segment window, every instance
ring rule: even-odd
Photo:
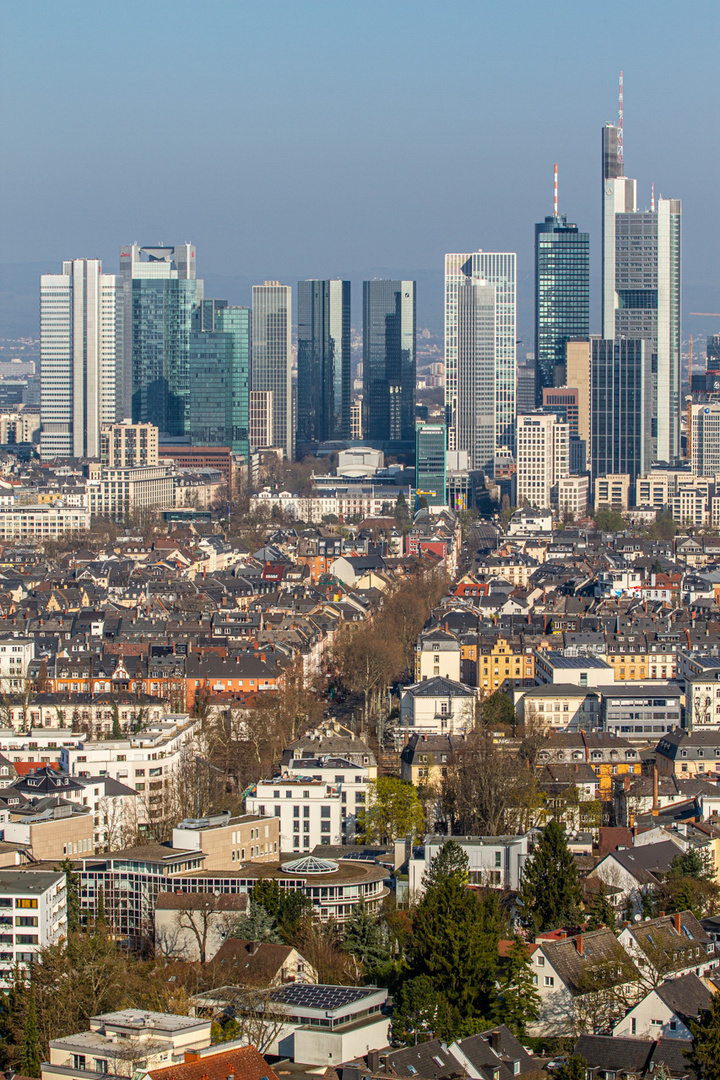
[[[73,1068],[76,1070],[80,1070],[84,1071],[86,1068],[86,1060],[85,1055],[73,1055]]]
[[[38,903],[37,899],[23,898],[17,898],[16,901],[16,908],[28,908],[35,909],[38,907]]]
[[[554,977],[545,975],[544,980],[544,985],[547,987],[554,987]]]
[[[545,959],[543,955],[538,954],[536,958],[537,967],[538,966],[542,967],[545,966]]]

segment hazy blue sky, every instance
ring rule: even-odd
[[[719,159],[717,70],[720,12],[718,0],[696,0],[691,4],[614,0],[467,0],[459,4],[407,0],[276,0],[272,2],[160,0],[64,0],[4,0],[0,5],[1,261],[56,266],[63,257],[100,256],[108,270],[116,269],[121,242],[195,242],[199,273],[232,302],[247,302],[249,282],[277,277],[294,285],[297,277],[419,273],[419,325],[440,320],[442,259],[446,250],[517,250],[521,291],[520,331],[527,339],[532,325],[533,223],[552,211],[552,165],[560,163],[560,210],[590,231],[595,275],[598,271],[600,212],[599,152],[601,124],[616,120],[618,71],[625,69],[625,173],[638,178],[641,201],[649,204],[652,179],[657,192],[684,200],[684,309],[720,312],[718,198]],[[720,320],[685,319],[684,335],[720,328]],[[5,294],[0,319],[12,322],[13,297]]]

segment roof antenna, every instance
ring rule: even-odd
[[[654,185],[654,181],[651,185],[651,212],[655,212],[655,206]]]
[[[558,216],[558,166],[556,162],[554,165],[554,215],[556,219]]]
[[[619,101],[618,124],[617,156],[620,163],[623,163],[624,158],[623,145],[623,73],[621,70],[619,78]]]

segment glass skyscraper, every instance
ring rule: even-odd
[[[652,399],[646,341],[633,339],[607,340],[592,338],[591,343],[591,457],[593,478],[614,474],[629,474],[632,483],[650,467],[650,439]]]
[[[446,505],[446,446],[447,430],[444,424],[418,424],[416,430],[416,473],[415,482],[417,498],[424,497],[429,505]]]
[[[143,247],[128,244],[120,249],[120,270],[123,281],[125,322],[125,415],[131,414],[134,422],[150,422],[169,435],[182,436],[189,432],[190,339],[196,309],[203,299],[203,281],[195,278],[195,252],[191,244],[172,247]],[[128,388],[132,391],[128,401]]]
[[[535,261],[536,317],[535,327],[536,405],[542,405],[543,389],[563,384],[565,380],[565,345],[570,338],[587,338],[589,334],[589,234],[580,232],[577,225],[568,223],[565,215],[554,215],[535,225]]]
[[[316,442],[350,439],[351,369],[350,346],[350,282],[338,280],[310,280],[298,282],[298,350],[297,435],[299,442]]]
[[[243,454],[249,461],[249,384],[250,310],[242,307],[229,307],[226,302],[204,301],[206,321],[210,324],[208,304],[214,304],[212,323],[215,329],[193,330],[190,341],[189,433],[193,445],[223,446]]]
[[[494,286],[478,278],[467,277],[457,291],[458,313],[458,354],[456,448],[469,454],[470,468],[494,475],[496,448],[496,395],[497,369],[496,316],[496,291]]]
[[[372,443],[402,442],[415,443],[416,345],[416,287],[414,281],[374,280],[363,282],[363,437]]]
[[[295,435],[293,420],[293,398],[291,376],[291,287],[283,285],[278,281],[266,281],[262,286],[252,286],[252,344],[251,387],[253,391],[272,391],[272,431],[273,445],[282,449],[286,458],[291,461],[294,457]]]

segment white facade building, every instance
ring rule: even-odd
[[[29,662],[34,658],[34,641],[30,639],[9,637],[2,636],[0,640],[0,688],[4,693],[21,691],[27,675]]]
[[[62,872],[2,870],[0,874],[0,984],[6,987],[12,984],[16,964],[24,971],[41,949],[58,943],[67,933],[66,875]]]
[[[280,819],[280,847],[283,852],[311,851],[318,845],[340,845],[343,841],[343,821],[346,809],[352,809],[353,805],[341,801],[341,784],[331,781],[323,776],[324,770],[309,762],[303,765],[303,771],[258,782],[245,800],[245,813],[274,816]],[[342,775],[348,776],[354,767],[344,762]],[[368,770],[363,770],[366,778]]]
[[[445,254],[445,403],[450,415],[449,450],[458,450],[458,293],[461,285],[469,278],[479,278],[495,288],[496,310],[496,355],[495,412],[496,453],[512,452],[514,443],[516,384],[516,253],[495,253],[478,251],[474,253]]]
[[[456,436],[457,450],[468,452],[471,468],[493,473],[497,442],[495,407],[496,403],[496,315],[495,288],[482,279],[466,277],[457,288],[457,413]]]
[[[569,476],[569,425],[554,414],[533,413],[517,417],[517,503],[521,506],[525,503],[537,509],[549,508],[557,499],[557,484],[560,479]]]
[[[77,259],[63,263],[62,274],[41,276],[40,314],[42,457],[98,457],[100,452],[100,430],[102,423],[113,423],[118,417],[120,387],[122,383],[122,351],[121,282],[115,275],[103,274],[100,262],[94,259]]]
[[[291,372],[291,328],[292,288],[275,281],[266,281],[260,286],[252,286],[252,391],[272,391],[272,445],[282,448],[286,458],[292,460],[294,456],[295,433],[294,429]]]
[[[91,523],[91,517],[88,509],[75,506],[66,506],[45,504],[29,505],[0,506],[0,540],[45,539],[54,539],[66,533],[78,534],[89,531]]]

